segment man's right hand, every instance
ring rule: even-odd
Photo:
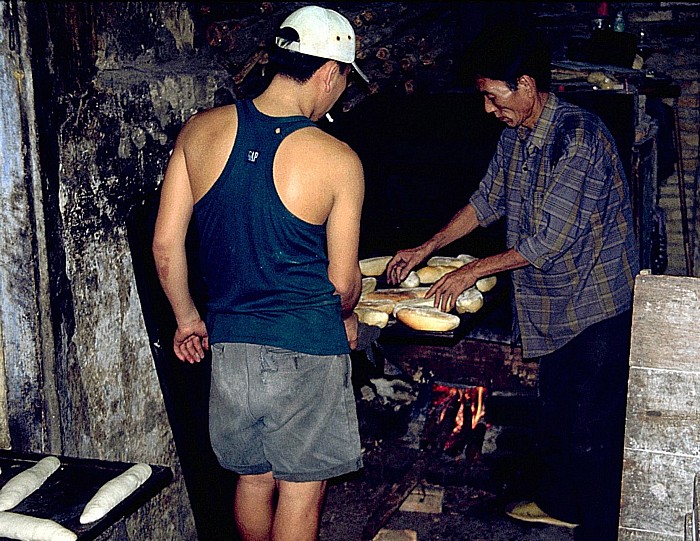
[[[208,333],[205,324],[200,318],[193,322],[182,326],[177,327],[174,337],[174,351],[177,357],[183,362],[196,363],[200,362],[204,357],[204,350],[209,350],[209,344]]]
[[[430,250],[423,246],[399,251],[388,263],[386,272],[387,282],[392,285],[397,285],[404,281],[410,272],[415,267],[430,255]]]

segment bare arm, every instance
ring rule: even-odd
[[[160,282],[173,310],[178,325],[174,338],[174,351],[179,359],[191,363],[200,361],[204,355],[204,350],[209,348],[207,330],[194,303],[189,290],[185,240],[193,206],[193,200],[181,136],[176,145],[166,170],[155,229],[153,244],[153,253]]]
[[[514,247],[501,253],[481,259],[476,260],[444,276],[430,287],[425,297],[435,296],[435,306],[444,311],[450,311],[455,305],[458,296],[464,291],[475,284],[478,279],[502,272],[527,266],[531,263],[517,252]]]
[[[361,212],[364,196],[364,177],[361,163],[356,154],[348,149],[347,153],[337,170],[336,187],[333,203],[326,225],[329,263],[328,272],[329,278],[341,300],[342,313],[350,346],[355,349],[357,337],[357,319],[353,312],[361,292],[361,275],[358,262],[359,236]]]
[[[426,242],[415,248],[400,251],[392,258],[387,266],[387,279],[390,284],[397,284],[405,280],[411,270],[434,252],[458,239],[467,235],[477,228],[479,224],[474,206],[468,204],[454,215],[450,222]]]

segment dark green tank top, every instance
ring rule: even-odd
[[[286,136],[299,129],[316,125],[304,116],[270,117],[259,112],[250,99],[237,103],[238,129],[234,146],[222,173],[209,191],[193,206],[200,244],[200,263],[207,294],[206,320],[211,343],[226,342],[245,342],[275,346],[310,354],[327,355],[347,353],[349,349],[342,321],[340,299],[328,277],[325,225],[310,224],[293,215],[280,200],[273,181],[273,161],[279,145]]]

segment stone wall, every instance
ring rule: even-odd
[[[699,154],[700,98],[700,47],[698,27],[700,23],[700,4],[693,2],[609,2],[609,12],[612,17],[620,10],[625,14],[626,31],[638,34],[644,32],[644,44],[647,49],[646,57],[643,69],[670,76],[680,87],[682,93],[676,100],[668,98],[663,100],[667,106],[677,106],[682,147],[685,193],[687,204],[687,220],[691,243],[691,253],[695,277],[700,272],[699,231],[697,225],[698,181],[700,174]],[[589,36],[591,29],[591,19],[596,15],[596,2],[556,2],[552,3],[539,3],[535,11],[536,23],[549,37],[551,42],[559,46],[557,53],[562,59],[566,53],[564,45],[569,36]],[[666,274],[686,275],[686,265],[678,169],[674,173],[659,181],[659,205],[666,212],[669,262]]]
[[[173,485],[142,513],[114,530],[113,539],[192,539],[196,537],[143,322],[126,235],[126,219],[133,205],[158,188],[171,147],[183,121],[195,112],[238,96],[233,74],[239,75],[262,37],[274,25],[268,9],[292,11],[299,3],[236,2],[232,3],[136,2],[0,2],[5,23],[0,36],[0,60],[5,66],[2,90],[16,92],[32,110],[3,112],[3,123],[19,122],[26,140],[8,146],[18,157],[17,191],[3,191],[2,277],[3,283],[0,330],[7,385],[9,427],[0,422],[0,443],[10,441],[14,448],[124,461],[144,460],[173,466],[176,476]],[[685,2],[611,3],[611,10],[624,5],[630,31],[645,31],[654,50],[647,66],[674,77],[683,88],[678,104],[684,146],[685,176],[691,212],[690,224],[694,237],[698,158],[698,4]],[[574,32],[587,32],[595,3],[476,2],[455,4],[466,37],[487,11],[533,12],[538,24],[558,44]],[[671,259],[668,273],[684,274],[677,177],[672,175],[661,184],[661,204],[667,211]],[[260,21],[242,28],[240,47],[218,52],[207,41],[207,24],[215,18],[210,10],[221,10],[218,19],[235,21],[235,12]],[[392,39],[391,31],[381,27],[375,43],[362,54],[373,57]],[[416,91],[430,92],[432,80],[442,93],[450,76],[420,78]],[[446,39],[441,29],[425,31],[445,48],[460,38]],[[448,58],[430,63],[430,70],[455,70],[455,63]],[[352,3],[352,11],[377,10],[390,3]],[[32,65],[13,62],[19,51]]]

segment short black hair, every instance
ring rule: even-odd
[[[480,77],[503,81],[513,90],[517,88],[519,76],[528,75],[535,80],[538,90],[548,92],[551,85],[551,49],[541,35],[511,24],[489,26],[477,36],[468,49],[465,65],[466,80],[473,82]]]
[[[279,74],[290,78],[300,83],[306,83],[316,71],[327,62],[332,60],[283,49],[273,43],[269,48],[269,68],[272,74]],[[299,37],[296,31],[288,26],[277,31],[277,36],[289,41],[298,41]],[[343,72],[349,68],[350,64],[336,61]]]

